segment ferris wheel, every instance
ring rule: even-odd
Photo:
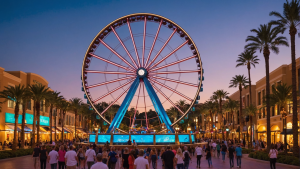
[[[164,17],[155,14],[147,13],[136,13],[118,18],[106,26],[97,34],[89,46],[84,58],[82,68],[82,89],[85,93],[85,97],[96,112],[102,118],[110,125],[107,132],[108,134],[117,128],[120,132],[127,132],[119,129],[122,120],[130,107],[135,108],[134,116],[130,126],[134,126],[136,113],[145,113],[146,126],[148,127],[147,111],[152,108],[156,111],[158,120],[165,125],[168,130],[174,133],[173,126],[186,116],[194,105],[200,99],[199,92],[203,90],[203,70],[200,55],[194,42],[191,38],[179,25]],[[172,122],[165,111],[172,106],[181,115]],[[115,104],[119,104],[118,109],[111,122],[105,117],[105,113],[109,113],[109,111]],[[95,105],[103,101],[110,103],[102,110],[97,110]],[[183,109],[175,102],[181,99],[185,100],[188,106]]]

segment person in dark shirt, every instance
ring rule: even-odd
[[[130,138],[128,141],[128,145],[131,145],[132,144]]]
[[[232,144],[229,146],[228,152],[229,154],[230,164],[230,168],[233,168],[234,166],[234,159],[235,149]]]
[[[227,150],[227,148],[225,144],[223,143],[222,142],[221,151],[223,163],[225,162],[225,157]]]
[[[36,169],[37,165],[39,162],[40,149],[38,144],[36,144],[36,146],[33,151],[33,155],[34,169]]]
[[[162,157],[161,157],[164,163],[165,169],[173,169],[173,166],[175,154],[172,152],[170,146],[167,146],[167,151],[165,151],[162,155]]]
[[[205,149],[206,155],[206,159],[208,160],[208,164],[210,168],[212,166],[211,155],[211,148],[209,146]]]
[[[148,147],[147,150],[147,151],[150,155],[151,150],[152,149]]]

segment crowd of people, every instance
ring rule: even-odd
[[[241,168],[242,162],[242,146],[244,146],[243,141],[233,140],[221,140],[217,139],[215,140],[206,138],[201,140],[207,144],[196,144],[193,146],[185,146],[185,144],[169,146],[158,148],[151,146],[143,149],[139,149],[135,141],[131,142],[129,139],[127,147],[123,146],[125,148],[116,148],[107,142],[104,146],[98,146],[94,144],[87,145],[85,144],[75,144],[75,140],[68,140],[44,144],[36,145],[33,152],[34,169],[46,169],[46,163],[50,163],[51,169],[108,169],[151,169],[149,168],[157,169],[157,160],[162,159],[162,169],[188,169],[190,164],[192,161],[192,157],[195,156],[197,160],[197,168],[200,168],[202,156],[206,159],[209,167],[213,167],[212,157],[216,157],[216,159],[220,159],[224,163],[227,155],[230,164],[230,168],[234,168],[235,158],[237,167]],[[271,169],[275,167],[278,150],[278,145],[282,148],[281,144],[273,144],[269,153]],[[256,147],[263,147],[264,142],[259,142],[252,146]],[[47,150],[50,145],[52,151]]]

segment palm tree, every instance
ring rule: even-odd
[[[70,102],[70,109],[74,111],[75,117],[75,139],[76,137],[76,128],[77,122],[76,118],[77,120],[78,110],[80,109],[82,102],[83,101],[79,98],[73,98],[69,100]]]
[[[23,84],[22,87],[19,83],[19,85],[12,87],[14,86],[5,87],[5,89],[4,90],[0,92],[0,98],[4,98],[6,103],[7,100],[11,100],[15,102],[15,106],[14,110],[15,116],[14,133],[14,138],[12,148],[12,150],[16,150],[17,146],[18,137],[17,132],[17,128],[19,113],[19,106],[21,103],[22,99],[24,96],[26,92],[26,89]]]
[[[251,78],[250,74],[251,64],[254,68],[256,63],[257,65],[259,60],[257,55],[256,57],[255,54],[254,56],[255,52],[256,51],[247,50],[245,51],[239,55],[238,60],[235,62],[239,63],[235,66],[237,67],[246,65],[248,70],[248,74],[249,84],[250,87],[249,88],[250,106],[252,103],[252,99],[251,84],[252,86],[251,82]]]
[[[207,100],[204,104],[205,110],[207,111],[209,116],[210,116],[211,122],[211,129],[213,129],[215,125],[213,119],[214,113],[217,106],[218,106],[217,103],[210,100],[208,102]]]
[[[230,111],[231,120],[232,124],[232,128],[234,129],[235,128],[234,123],[234,111],[237,110],[238,110],[239,106],[239,101],[233,100],[229,98],[228,99],[228,100],[225,105],[226,109]]]
[[[270,105],[273,106],[278,105],[280,109],[281,110],[286,107],[287,107],[288,102],[290,102],[293,98],[292,90],[292,86],[288,86],[285,84],[280,84],[275,87],[274,85],[272,88],[272,94],[270,96]],[[286,132],[284,136],[285,137],[284,139],[285,145],[284,143],[285,149],[285,153],[287,149],[286,138]]]
[[[250,147],[253,145],[250,143],[252,139],[253,122],[253,116],[255,116],[257,112],[257,107],[254,105],[250,104],[249,106],[245,108],[245,115],[249,116],[249,123],[251,127],[250,130],[250,140],[248,144],[248,147]]]
[[[40,141],[40,132],[39,134],[40,128],[40,106],[41,102],[45,100],[47,98],[49,90],[49,87],[47,87],[41,84],[36,84],[29,86],[29,88],[31,93],[32,99],[35,101],[34,106],[35,104],[34,109],[36,110],[37,128],[37,142],[39,145]],[[35,123],[35,122],[36,121],[32,122]]]
[[[269,68],[269,62],[270,50],[277,54],[279,53],[279,49],[278,47],[279,45],[288,46],[288,43],[286,37],[281,36],[277,36],[281,33],[282,29],[278,27],[274,27],[270,24],[259,25],[261,26],[257,29],[253,29],[250,31],[256,33],[256,36],[248,36],[246,40],[246,42],[251,42],[245,46],[245,48],[251,50],[255,51],[258,50],[263,53],[265,61],[266,77],[266,97],[267,119],[267,146],[269,152],[269,150],[271,145],[271,141],[270,120],[270,106],[269,97],[270,93]]]
[[[60,104],[60,108],[62,112],[61,115],[61,129],[62,127],[61,136],[62,142],[64,139],[63,135],[64,133],[64,127],[65,117],[67,110],[71,107],[69,107],[70,105],[67,101],[63,100],[61,100]]]
[[[240,134],[243,129],[243,121],[242,104],[242,90],[244,86],[245,90],[248,86],[249,82],[247,78],[243,75],[235,75],[230,82],[230,84],[229,88],[236,87],[240,88],[239,89],[240,97],[240,101],[239,118],[240,129],[239,136],[239,140],[240,138]]]
[[[56,127],[57,122],[56,122],[58,114],[58,111],[59,109],[61,113],[61,102],[62,102],[64,98],[62,96],[58,96],[55,100],[55,105],[54,103],[56,110],[54,115],[53,113],[54,117],[54,130],[55,132],[54,133],[55,139],[54,139],[56,143],[57,129],[57,125]]]
[[[226,91],[222,90],[218,90],[216,91],[212,94],[216,96],[215,97],[218,99],[219,105],[219,113],[222,117],[223,120],[222,108],[222,100],[226,98],[227,98],[229,93]],[[225,139],[224,136],[223,127],[221,127],[222,131],[222,138]],[[224,122],[222,119],[221,123],[220,121],[221,126],[224,126]]]
[[[292,71],[292,82],[293,104],[293,139],[295,143],[298,143],[298,136],[297,117],[297,86],[296,73],[295,42],[295,36],[297,32],[297,27],[300,26],[300,1],[298,0],[293,0],[290,2],[286,1],[283,6],[283,15],[282,15],[278,12],[274,11],[270,12],[270,16],[274,16],[278,18],[279,19],[275,21],[271,21],[271,24],[277,25],[278,27],[282,29],[282,34],[287,29],[289,29],[289,32],[291,40],[291,49]],[[293,147],[293,151],[294,155],[299,155],[298,146],[298,144],[294,144]]]
[[[166,110],[166,112],[169,118],[173,118],[175,120],[172,122],[175,122],[178,116],[178,112],[176,108],[172,106],[171,108],[170,106],[170,108]]]
[[[53,126],[52,128],[53,110],[54,107],[57,103],[57,99],[62,99],[62,96],[60,96],[60,92],[49,91],[48,94],[48,96],[46,98],[46,105],[49,105],[50,107],[49,117],[50,119],[50,141],[51,143],[53,139],[52,136],[52,130]],[[56,131],[56,126],[55,129]],[[56,138],[56,133],[55,136]],[[56,121],[55,122],[56,124]]]
[[[135,108],[133,106],[132,109],[131,107],[129,111],[127,111],[127,115],[128,114],[130,118],[129,124],[130,128],[133,124],[131,123],[132,117],[133,116],[135,112]]]
[[[26,87],[26,90],[23,96],[22,101],[22,107],[23,111],[22,109],[23,114],[22,119],[21,137],[21,148],[24,148],[25,142],[25,117],[27,116],[25,116],[28,104],[28,102],[31,102],[31,97],[32,97],[30,92],[28,87],[27,89]]]

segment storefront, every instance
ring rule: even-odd
[[[267,141],[266,137],[267,139],[266,134],[266,127],[262,125],[258,127],[257,132],[258,137],[257,138],[262,141]]]
[[[279,127],[277,126],[279,125],[272,125],[271,130],[271,143],[274,144],[280,141],[280,134],[281,132]]]

